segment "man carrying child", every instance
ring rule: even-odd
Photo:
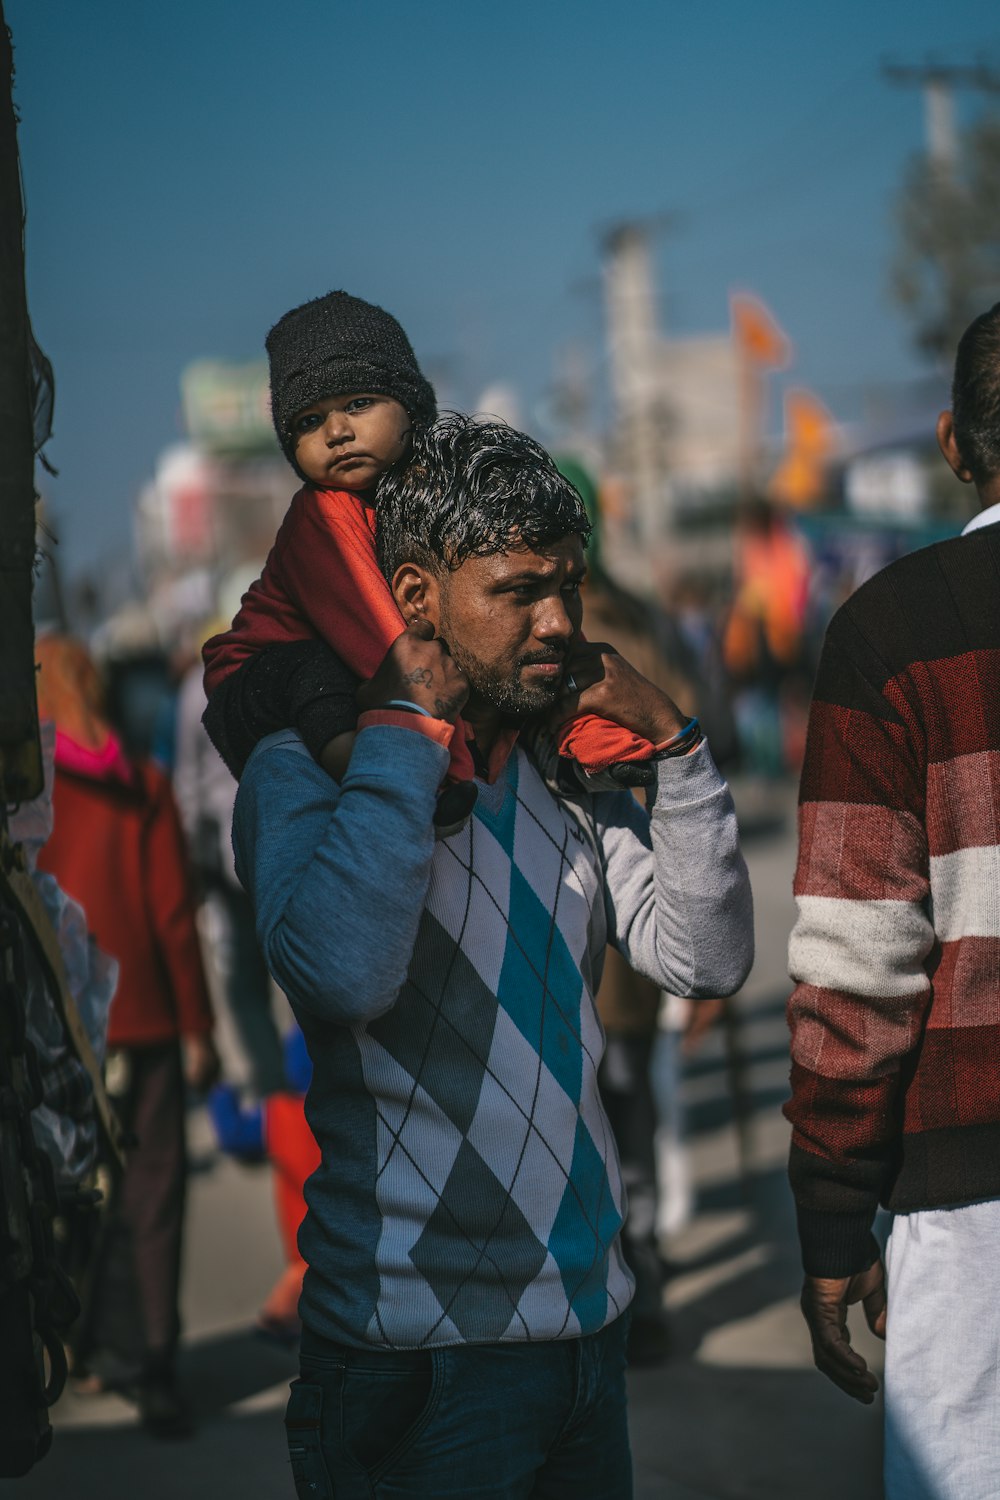
[[[596,1083],[604,1038],[593,1002],[608,941],[657,985],[696,998],[730,993],[744,981],[752,958],[752,904],[730,796],[696,724],[612,651],[579,638],[587,518],[579,497],[534,441],[502,425],[453,417],[414,426],[402,458],[380,478],[371,515],[385,607],[397,611],[390,635],[358,696],[334,778],[292,728],[268,735],[249,756],[237,800],[234,833],[238,871],[256,906],[258,938],[304,1032],[315,1069],[305,1109],[323,1156],[306,1189],[301,1367],[285,1419],[299,1496],[587,1495],[592,1500],[625,1500],[631,1493],[623,1355],[633,1283],[619,1244],[624,1200],[616,1151]],[[610,760],[649,781],[647,811],[626,791],[587,788],[564,757],[538,757],[526,747],[530,732],[571,718],[616,734]],[[449,766],[475,788],[472,815],[445,837],[436,813]],[[324,397],[313,432],[336,428]]]

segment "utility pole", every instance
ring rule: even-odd
[[[0,3],[0,453],[4,454],[0,474],[0,777],[4,805],[28,799],[43,790],[36,707],[32,597],[35,532],[34,447],[29,330],[24,275],[23,221],[16,125],[12,94],[13,58],[10,37]]]
[[[602,236],[608,335],[616,428],[616,447],[631,485],[636,541],[647,544],[671,525],[670,491],[664,461],[663,411],[660,391],[659,362],[660,328],[650,244],[654,232],[673,221],[666,215],[653,219],[624,221],[611,227]]]
[[[960,87],[994,95],[1000,92],[1000,72],[982,63],[953,65],[930,59],[922,64],[882,64],[883,75],[889,82],[906,87],[919,87],[924,95],[926,151],[911,164],[896,209],[901,237],[892,275],[898,300],[914,320],[917,341],[924,351],[942,362],[986,298],[993,301],[996,281],[997,196],[994,179],[995,123],[987,114],[964,135],[956,127],[955,93]]]
[[[968,65],[947,65],[929,61],[921,65],[906,65],[883,63],[882,70],[886,78],[899,85],[921,87],[924,96],[925,128],[928,157],[932,165],[945,178],[953,178],[958,162],[958,134],[955,121],[954,92],[957,87],[968,87],[990,93],[1000,92],[1000,73],[982,64]]]
[[[49,1450],[53,1435],[48,1413],[67,1377],[66,1340],[80,1305],[57,1257],[53,1220],[60,1209],[94,1203],[94,1195],[57,1181],[54,1162],[36,1137],[31,1116],[41,1102],[54,1103],[53,1082],[77,1090],[81,1083],[52,1068],[74,1053],[93,1089],[94,1108],[120,1160],[124,1146],[122,1131],[108,1105],[99,1065],[70,989],[58,939],[31,875],[23,844],[11,842],[10,806],[35,797],[44,789],[35,692],[32,592],[35,549],[35,439],[47,429],[48,366],[31,337],[25,290],[22,204],[13,85],[13,49],[0,0],[0,455],[0,850],[0,1391],[0,1478],[21,1477]],[[51,1021],[60,1023],[66,1047],[53,1055]]]

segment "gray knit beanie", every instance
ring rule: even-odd
[[[434,390],[422,374],[407,336],[396,319],[381,308],[341,291],[334,291],[291,310],[276,323],[267,336],[273,421],[282,449],[295,467],[292,419],[302,410],[331,395],[367,392],[392,396],[403,405],[412,421],[425,425],[435,420],[437,409]]]

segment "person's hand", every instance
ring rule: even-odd
[[[689,1012],[683,1029],[682,1052],[685,1057],[693,1057],[701,1043],[725,1012],[726,1000],[719,998],[700,1000],[688,1000]]]
[[[887,1308],[884,1267],[879,1259],[867,1270],[848,1278],[831,1279],[806,1276],[801,1295],[801,1308],[809,1328],[816,1367],[848,1395],[864,1404],[871,1404],[878,1389],[878,1380],[869,1370],[863,1357],[851,1347],[847,1319],[847,1308],[861,1301],[869,1328],[878,1338],[885,1339]]]
[[[469,695],[469,682],[450,656],[445,642],[434,636],[433,626],[425,619],[416,616],[393,644],[373,677],[358,690],[357,701],[361,711],[383,707],[393,700],[405,700],[415,703],[436,718],[455,722]]]
[[[613,721],[656,744],[670,739],[680,731],[687,719],[670,697],[644,677],[607,643],[582,641],[574,646],[568,658],[564,691],[553,713],[554,728],[579,713],[590,713]]]
[[[211,1036],[204,1034],[192,1034],[182,1038],[183,1067],[185,1080],[189,1088],[200,1093],[206,1092],[219,1077],[220,1069],[220,1060]]]

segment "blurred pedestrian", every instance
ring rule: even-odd
[[[175,1364],[180,1331],[178,1302],[185,1184],[184,1088],[206,1089],[217,1073],[211,1012],[196,930],[183,836],[167,777],[151,761],[129,758],[107,719],[98,669],[81,643],[54,634],[38,641],[40,716],[56,722],[54,827],[37,860],[83,908],[98,945],[119,961],[119,982],[110,1010],[107,1068],[108,1087],[135,1142],[108,1208],[77,1350],[78,1358],[103,1387],[120,1389],[136,1400],[146,1424],[159,1435],[186,1432],[190,1421],[177,1389]]]
[[[727,1002],[721,998],[697,1001],[671,994],[663,994],[659,1008],[658,1025],[650,1066],[656,1122],[654,1142],[657,1186],[657,1232],[659,1241],[679,1233],[691,1223],[695,1209],[694,1175],[687,1129],[687,1111],[682,1093],[685,1065],[696,1053],[712,1029],[726,1013]]]
[[[1000,1309],[1000,874],[1000,302],[970,325],[957,348],[951,410],[940,414],[937,431],[943,455],[960,480],[974,485],[985,511],[964,535],[901,558],[865,584],[836,614],[826,636],[811,713],[801,793],[797,920],[791,940],[792,1099],[785,1109],[794,1127],[790,1162],[805,1272],[802,1302],[818,1367],[848,1395],[870,1404],[878,1383],[850,1342],[846,1311],[860,1300],[873,1332],[887,1338],[885,1385],[885,1483],[889,1500],[991,1500],[1000,1493],[1000,1433],[996,1409]],[[880,1201],[893,1212],[884,1265],[871,1228]]]
[[[218,975],[220,992],[239,1042],[239,1054],[232,1068],[227,1056],[227,1076],[241,1064],[248,1084],[258,1099],[285,1088],[282,1041],[274,1016],[271,981],[257,943],[252,906],[235,873],[231,833],[236,784],[202,723],[206,702],[200,653],[189,665],[182,678],[177,700],[173,762],[173,786],[201,899],[208,918],[206,928],[213,938],[209,966]]]
[[[722,771],[739,762],[740,748],[732,702],[733,685],[723,659],[722,635],[726,612],[708,577],[691,571],[676,579],[662,575],[658,585],[659,599],[651,611],[653,637],[663,659],[687,680],[692,694],[691,706],[713,748],[713,757]]]
[[[734,597],[723,634],[722,648],[725,667],[738,688],[733,704],[742,749],[749,769],[768,777],[780,776],[787,767],[784,716],[785,688],[801,665],[810,581],[810,560],[804,544],[789,522],[768,499],[758,498],[747,502],[737,515]]]
[[[657,1240],[660,1209],[655,1139],[658,1123],[651,1068],[660,1002],[659,986],[634,971],[614,948],[609,947],[596,1003],[607,1037],[598,1075],[601,1096],[615,1138],[627,1199],[627,1213],[622,1229],[622,1248],[636,1282],[627,1345],[631,1365],[660,1363],[669,1353],[669,1327],[662,1300],[666,1271]]]
[[[629,1206],[622,1232],[623,1251],[636,1281],[628,1339],[628,1356],[631,1364],[660,1363],[669,1353],[669,1328],[662,1300],[666,1269],[659,1249],[658,1226],[661,1216],[655,1143],[658,1121],[652,1074],[652,1057],[657,1035],[661,996],[658,986],[631,968],[616,949],[608,947],[596,1005],[607,1035],[598,1077],[601,1095],[616,1141]],[[584,612],[583,627],[590,640],[608,643],[689,714],[692,689],[667,663],[654,640],[650,610],[592,565],[583,594]],[[640,789],[634,793],[644,803]]]
[[[209,1095],[209,1106],[221,1150],[245,1161],[256,1161],[266,1156],[273,1168],[277,1218],[287,1264],[261,1308],[257,1321],[258,1332],[281,1343],[297,1343],[301,1328],[298,1307],[306,1265],[298,1249],[297,1236],[306,1212],[304,1189],[307,1180],[320,1164],[320,1150],[305,1117],[305,1100],[312,1074],[312,1067],[302,1030],[294,1022],[284,1037],[285,1086],[262,1101],[248,1104],[241,1099],[239,1089],[231,1083],[218,1083]]]
[[[305,1033],[315,1070],[306,1106],[323,1158],[307,1184],[300,1368],[285,1418],[298,1495],[566,1495],[625,1500],[632,1495],[624,1351],[633,1282],[618,1243],[624,1201],[617,1156],[596,1080],[603,1038],[593,999],[609,938],[652,982],[701,996],[740,985],[752,961],[752,904],[731,801],[695,723],[613,651],[578,640],[587,519],[579,497],[530,438],[500,424],[450,416],[415,441],[412,461],[382,482],[378,513],[380,558],[406,627],[362,693],[363,713],[342,784],[323,772],[294,731],[272,734],[253,751],[237,795],[234,836],[238,870],[254,900],[263,947]],[[591,793],[549,785],[517,737],[531,719],[586,710],[611,716],[654,745],[652,812],[621,790]],[[471,730],[478,799],[459,832],[435,839],[434,810],[460,713]]]

